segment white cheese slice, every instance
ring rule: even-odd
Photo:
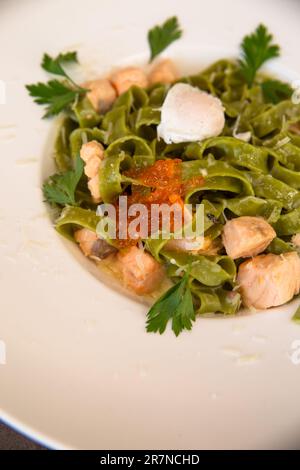
[[[221,101],[217,98],[206,92],[187,84],[179,83],[173,86],[169,91],[166,97],[161,110],[161,121],[157,129],[158,134],[158,138],[162,138],[167,144],[174,143],[200,141],[207,138],[217,136],[222,132],[225,123],[224,110]]]

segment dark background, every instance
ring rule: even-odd
[[[29,439],[23,436],[4,424],[0,422],[0,450],[42,450],[46,448],[43,447]]]

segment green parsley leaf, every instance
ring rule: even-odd
[[[278,45],[272,44],[273,36],[268,31],[266,27],[261,23],[256,29],[255,32],[245,37],[242,42],[241,47],[241,54],[242,56],[239,62],[240,63],[241,71],[245,79],[249,86],[252,86],[256,74],[259,68],[268,60],[279,56],[280,52],[280,49]]]
[[[267,80],[261,84],[262,89],[265,99],[269,102],[276,104],[283,100],[290,98],[293,92],[292,87],[287,83],[282,82],[278,80]]]
[[[147,323],[146,327],[148,332],[158,332],[161,334],[165,331],[168,321],[172,320],[172,329],[177,337],[183,329],[191,330],[192,326],[192,322],[195,321],[195,314],[192,296],[188,282],[189,278],[189,271],[187,271],[179,282],[173,286],[164,294],[158,299],[156,303],[152,306],[147,315]]]
[[[44,183],[43,188],[43,193],[46,201],[52,204],[67,205],[77,205],[75,195],[75,191],[83,173],[84,164],[82,160],[78,154],[75,161],[74,169],[70,170],[63,173],[53,175]]]
[[[64,77],[65,81],[51,80],[45,83],[40,82],[36,84],[26,85],[26,87],[29,92],[30,96],[34,97],[35,102],[42,105],[46,105],[46,114],[42,117],[47,117],[59,114],[61,111],[70,109],[71,106],[78,101],[79,96],[85,95],[88,90],[77,85],[69,76],[62,67],[62,64],[74,62],[77,63],[77,53],[73,51],[72,52],[62,53],[55,58],[53,58],[47,54],[44,54],[41,66],[43,69],[52,74]]]
[[[36,84],[26,85],[26,87],[29,92],[30,96],[32,96],[37,104],[46,105],[46,112],[43,117],[45,118],[51,116],[59,114],[63,110],[70,105],[72,105],[80,94],[85,93],[85,91],[75,90],[67,83],[61,82],[57,80],[51,80],[45,84],[40,82]]]
[[[182,31],[179,24],[176,16],[174,16],[165,21],[162,25],[158,25],[152,28],[148,33],[148,40],[151,52],[150,62],[173,42],[179,39],[182,35]]]
[[[294,322],[300,324],[300,306],[299,306],[293,316],[292,319]]]
[[[62,53],[59,54],[56,58],[52,58],[52,57],[45,53],[43,57],[41,65],[43,69],[52,74],[63,76],[67,78],[69,78],[67,74],[64,70],[62,66],[62,64],[67,63],[71,63],[73,62],[78,63],[77,56],[77,52],[73,51],[72,52]]]

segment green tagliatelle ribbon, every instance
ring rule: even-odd
[[[73,233],[75,228],[85,228],[90,230],[96,233],[96,227],[101,218],[93,211],[88,209],[84,209],[79,207],[66,206],[61,213],[59,217],[56,222],[56,228],[59,233],[69,239],[73,240]]]

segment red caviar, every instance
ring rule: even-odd
[[[166,160],[157,160],[152,166],[142,169],[135,169],[127,171],[125,174],[131,178],[139,181],[141,185],[132,185],[132,193],[127,198],[128,208],[132,204],[141,203],[147,208],[148,218],[149,236],[151,225],[151,208],[152,204],[165,204],[172,205],[176,203],[183,207],[184,203],[183,198],[187,191],[196,186],[203,184],[204,178],[201,176],[193,177],[191,180],[182,181],[181,166],[182,160],[178,159],[168,159]],[[121,248],[129,245],[137,245],[138,239],[133,239],[129,237],[126,239],[119,239],[118,243]],[[128,217],[127,221],[127,225],[136,218],[134,217]],[[117,214],[117,220],[119,220],[118,205],[116,206]],[[171,219],[171,230],[174,222]],[[119,226],[117,226],[117,232],[119,233]],[[159,223],[161,227],[161,219]]]

